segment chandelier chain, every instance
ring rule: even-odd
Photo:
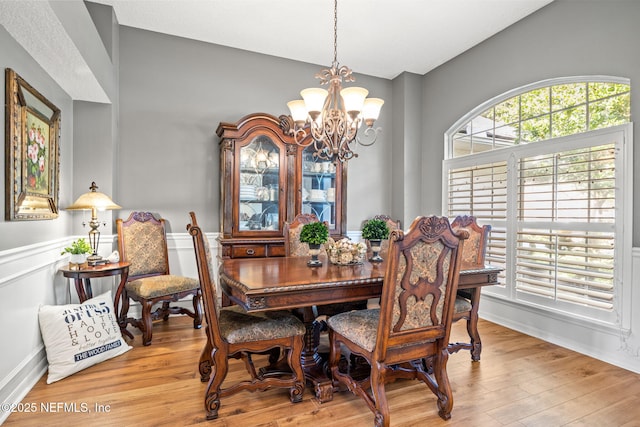
[[[337,59],[337,0],[334,0],[334,53],[333,64],[337,65],[338,64]]]
[[[303,147],[311,147],[314,159],[344,162],[359,155],[353,151],[356,143],[365,146],[373,145],[381,128],[372,128],[384,101],[377,98],[366,98],[368,92],[365,88],[355,87],[342,88],[342,82],[355,82],[350,67],[338,65],[337,52],[338,13],[337,8],[338,0],[334,0],[334,24],[333,28],[334,44],[334,56],[331,68],[321,70],[314,76],[320,80],[320,85],[328,85],[327,90],[310,88],[301,91],[304,100],[291,101],[287,104],[292,112],[291,116],[286,116],[280,126],[289,134],[293,136],[295,143]],[[366,128],[362,132],[358,131],[363,122]]]

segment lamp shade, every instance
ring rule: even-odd
[[[287,103],[288,108],[289,107],[292,117],[295,122],[304,123],[307,119],[308,114],[305,106],[305,102],[302,100],[295,100]]]
[[[379,98],[367,98],[364,103],[362,115],[365,120],[372,120],[374,121],[378,119],[381,108],[385,102]]]
[[[323,109],[325,100],[328,94],[328,91],[320,88],[308,88],[301,91],[300,93],[304,100],[305,105],[306,109],[309,113],[315,112],[320,113]]]
[[[90,210],[94,209],[101,210],[110,210],[121,209],[121,207],[115,203],[105,194],[97,191],[98,188],[94,181],[90,188],[91,191],[83,194],[71,205],[66,208],[66,210]]]
[[[361,112],[365,101],[365,99],[368,94],[368,90],[360,87],[348,87],[341,90],[340,93],[344,101],[345,110],[348,112]]]

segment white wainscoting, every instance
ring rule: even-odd
[[[64,302],[64,292],[60,292],[57,270],[68,261],[59,254],[72,238],[66,238],[0,252],[0,341],[3,349],[0,361],[0,403],[18,403],[38,380],[47,369],[46,356],[40,336],[37,314],[40,304],[54,304]],[[3,411],[0,415],[0,423],[10,414]]]
[[[498,324],[595,358],[640,374],[640,317],[631,312],[620,314],[630,319],[630,328],[614,327],[560,314],[502,299],[483,291],[479,312],[480,317]],[[630,295],[631,304],[623,304],[624,307],[640,307],[640,280],[636,276],[640,275],[640,248],[633,248],[630,274],[624,276],[630,278],[629,283],[624,283],[625,295]]]
[[[0,403],[18,403],[46,371],[46,355],[40,336],[37,314],[39,306],[45,304],[63,304],[70,301],[78,302],[74,287],[57,270],[68,262],[68,258],[60,255],[61,249],[77,236],[70,237],[0,252],[0,341],[6,350],[10,344],[10,351],[4,351],[0,363]],[[635,372],[640,372],[640,316],[633,317],[630,331],[617,331],[575,319],[567,318],[484,295],[480,307],[481,317],[499,324],[594,357]],[[171,233],[168,238],[171,273],[197,277],[197,271],[191,237],[186,233]],[[92,282],[95,295],[116,287],[119,279],[115,277]],[[640,283],[637,279],[624,286],[631,286],[632,307],[640,307]],[[115,237],[102,235],[100,253],[106,255],[113,251]],[[634,248],[631,278],[636,276],[633,272],[640,274],[640,248]],[[218,256],[217,233],[207,233],[215,260]],[[0,424],[7,417],[9,413],[0,413]],[[349,233],[351,239],[358,240],[359,234]],[[132,312],[140,309],[132,304]],[[214,266],[217,278],[217,262]]]
[[[33,386],[46,372],[47,366],[45,350],[40,335],[37,313],[40,305],[58,305],[78,301],[75,287],[57,271],[68,263],[68,256],[60,256],[61,251],[71,241],[80,236],[70,236],[64,238],[0,252],[0,340],[3,350],[0,360],[0,403],[19,403]],[[198,277],[191,235],[185,233],[167,234],[171,273],[193,277]],[[110,290],[114,293],[119,281],[119,276],[92,280],[92,285],[94,296]],[[107,256],[115,247],[115,236],[101,235],[99,254]],[[218,247],[216,243],[217,233],[206,233],[211,245],[213,259],[217,259]],[[140,311],[139,305],[132,303],[131,310],[133,315],[139,315]],[[10,414],[3,411],[0,415],[0,425]],[[191,301],[184,301],[185,306],[191,306]],[[214,267],[217,278],[217,262]]]

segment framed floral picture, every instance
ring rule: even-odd
[[[59,146],[60,110],[11,69],[6,69],[5,76],[6,116],[5,149],[6,155],[5,220],[34,220],[53,219],[58,217],[59,172]]]

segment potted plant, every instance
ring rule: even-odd
[[[306,264],[309,266],[319,266],[323,263],[317,258],[320,251],[320,246],[328,240],[329,235],[327,226],[322,222],[311,222],[313,223],[304,224],[300,233],[300,241],[309,245],[309,253],[311,256],[311,260]]]
[[[390,231],[386,221],[379,219],[371,219],[364,224],[362,231],[362,238],[368,240],[369,240],[373,254],[369,261],[374,262],[380,262],[384,260],[379,254],[381,247],[381,241],[388,238]]]
[[[70,254],[70,264],[75,264],[77,265],[82,264],[85,262],[87,254],[91,254],[93,251],[91,247],[87,241],[83,238],[79,238],[61,252],[61,255],[68,253]]]

